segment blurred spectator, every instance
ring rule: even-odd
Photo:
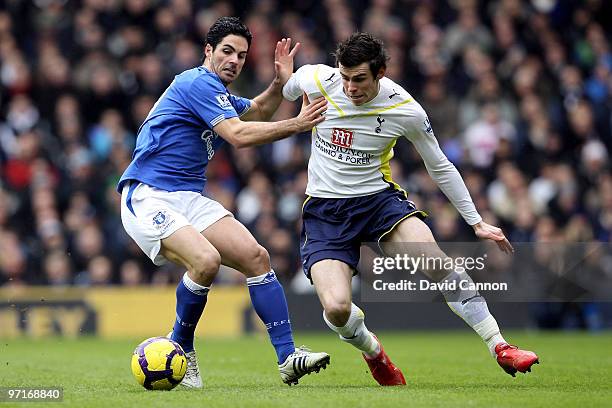
[[[79,286],[101,286],[108,285],[113,283],[113,265],[109,258],[101,254],[90,259],[87,263],[86,268],[77,274],[75,278],[75,284]]]
[[[491,103],[484,106],[481,111],[481,117],[479,121],[475,122],[466,129],[464,136],[464,141],[470,161],[476,167],[482,169],[490,168],[498,152],[507,144],[506,149],[512,150],[512,146],[515,141],[515,128],[511,123],[504,120],[500,117],[499,110],[496,105]]]
[[[119,269],[120,280],[120,284],[124,286],[136,286],[145,283],[142,269],[140,265],[135,261],[130,259],[122,263]]]
[[[46,284],[54,286],[66,286],[72,284],[72,269],[69,258],[63,250],[57,250],[49,253],[44,259],[44,272],[46,280]]]
[[[26,251],[17,234],[11,231],[0,231],[0,280],[4,283],[12,285],[18,285],[27,283],[26,279],[27,267]]]
[[[138,129],[174,75],[200,63],[204,33],[219,16],[237,14],[250,25],[254,38],[241,80],[232,85],[232,92],[251,98],[265,87],[274,74],[272,62],[275,42],[284,35],[302,43],[295,67],[310,63],[332,63],[331,50],[355,30],[370,30],[383,39],[390,55],[387,75],[402,85],[424,106],[443,150],[460,171],[478,209],[488,221],[500,221],[511,240],[529,242],[611,241],[612,237],[612,177],[609,166],[612,149],[612,9],[608,1],[581,2],[500,0],[492,2],[473,0],[431,2],[398,0],[327,0],[322,2],[238,1],[139,0],[67,2],[43,1],[32,3],[0,0],[0,263],[0,284],[103,285],[113,283],[166,285],[177,281],[183,272],[171,265],[155,268],[121,227],[116,181],[129,162]],[[234,213],[268,249],[279,278],[302,288],[309,283],[301,276],[298,246],[311,135],[299,135],[268,146],[236,150],[225,147],[216,152],[219,157],[209,165],[207,192]],[[391,163],[394,180],[409,191],[411,199],[431,214],[430,224],[439,240],[473,239],[471,233],[430,178],[412,147],[401,139]],[[298,106],[285,102],[274,117],[278,120],[293,116]],[[242,281],[226,270],[219,282],[230,284]]]
[[[486,50],[490,49],[493,43],[493,38],[488,28],[481,23],[476,7],[467,7],[460,9],[456,22],[451,23],[447,29],[445,35],[443,47],[445,51],[450,57],[454,57],[462,52],[467,46],[475,46],[481,49]],[[471,2],[474,4],[477,2]]]

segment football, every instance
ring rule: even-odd
[[[165,337],[154,337],[146,340],[137,346],[132,355],[131,367],[133,375],[139,384],[149,390],[171,390],[182,381],[186,371],[187,363],[185,353],[180,345],[174,341]]]

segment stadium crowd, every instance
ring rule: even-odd
[[[612,3],[602,0],[575,1],[567,0],[439,0],[308,0],[284,1],[95,0],[0,0],[0,285],[39,284],[55,285],[166,284],[177,280],[182,272],[173,267],[155,268],[128,237],[121,224],[116,182],[129,162],[138,127],[175,74],[200,64],[204,34],[219,15],[240,15],[255,35],[242,76],[232,85],[232,92],[248,97],[256,96],[274,77],[273,52],[276,40],[287,35],[302,43],[295,67],[311,63],[334,63],[330,55],[336,44],[356,30],[371,32],[383,39],[391,57],[386,75],[406,88],[426,109],[442,149],[460,171],[484,220],[503,227],[512,242],[608,242],[612,237],[612,175],[609,170],[612,147]],[[269,251],[278,277],[288,283],[301,269],[298,253],[301,205],[304,198],[310,144],[309,135],[298,135],[267,146],[235,150],[227,145],[209,165],[207,193],[232,211]],[[440,241],[473,240],[473,234],[432,181],[408,141],[397,144],[392,165],[393,179],[410,193],[410,198],[432,215],[429,224]],[[274,119],[290,118],[298,109],[294,104],[284,102]],[[222,274],[222,280],[234,281],[238,275]]]

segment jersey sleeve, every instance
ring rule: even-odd
[[[469,225],[475,225],[483,219],[476,209],[466,186],[461,176],[453,164],[448,159],[440,148],[427,115],[421,106],[415,102],[414,114],[409,115],[406,125],[406,131],[405,136],[411,141],[422,158],[428,172],[432,178]]]
[[[313,82],[314,76],[315,65],[304,65],[295,72],[284,86],[282,91],[284,98],[293,101],[297,100],[303,93],[309,91],[308,81]]]
[[[239,116],[231,101],[226,90],[220,83],[208,76],[201,76],[194,80],[189,89],[189,94],[187,98],[187,103],[194,114],[203,120],[206,124],[211,129],[223,120]]]
[[[233,95],[229,95],[231,96],[229,98],[234,108],[239,116],[241,116],[247,112],[250,108],[252,103],[253,102],[249,99]]]

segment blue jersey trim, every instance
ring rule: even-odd
[[[134,182],[132,182],[129,187],[128,193],[126,199],[126,205],[132,214],[136,217],[136,215],[131,201],[133,193],[136,188],[140,183]]]

